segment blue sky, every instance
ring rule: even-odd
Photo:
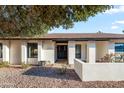
[[[86,22],[81,22],[75,23],[73,28],[67,29],[68,30],[61,28],[63,27],[53,29],[53,30],[48,33],[95,33],[99,31],[101,31],[105,33],[122,33],[122,30],[124,30],[124,6],[115,6],[115,8],[109,10],[104,13],[101,13],[99,14],[94,17],[90,17],[88,21]]]

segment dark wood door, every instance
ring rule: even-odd
[[[57,45],[57,59],[67,59],[67,45]]]

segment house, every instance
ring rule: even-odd
[[[50,61],[51,64],[54,64],[56,62],[60,62],[56,60],[65,59],[66,59],[69,65],[70,64],[74,64],[74,59],[77,58],[90,63],[94,63],[97,61],[98,61],[107,54],[119,52],[124,52],[124,35],[122,34],[101,33],[100,33],[56,33],[52,34],[48,34],[40,37],[0,37],[0,61],[6,61],[11,63],[9,64],[21,64],[21,62],[24,62],[26,64],[38,64],[38,61],[43,61],[41,60]]]

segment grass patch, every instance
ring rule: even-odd
[[[0,68],[7,67],[9,67],[9,62],[5,61],[1,62],[0,63]]]
[[[30,64],[21,63],[22,70],[23,69],[25,69],[31,66]]]

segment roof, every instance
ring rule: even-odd
[[[0,39],[13,39],[11,40],[16,39],[27,39],[36,40],[34,39],[39,40],[101,40],[116,39],[124,39],[124,34],[119,34],[105,33],[55,33],[51,34],[47,34],[39,37],[0,37]]]

